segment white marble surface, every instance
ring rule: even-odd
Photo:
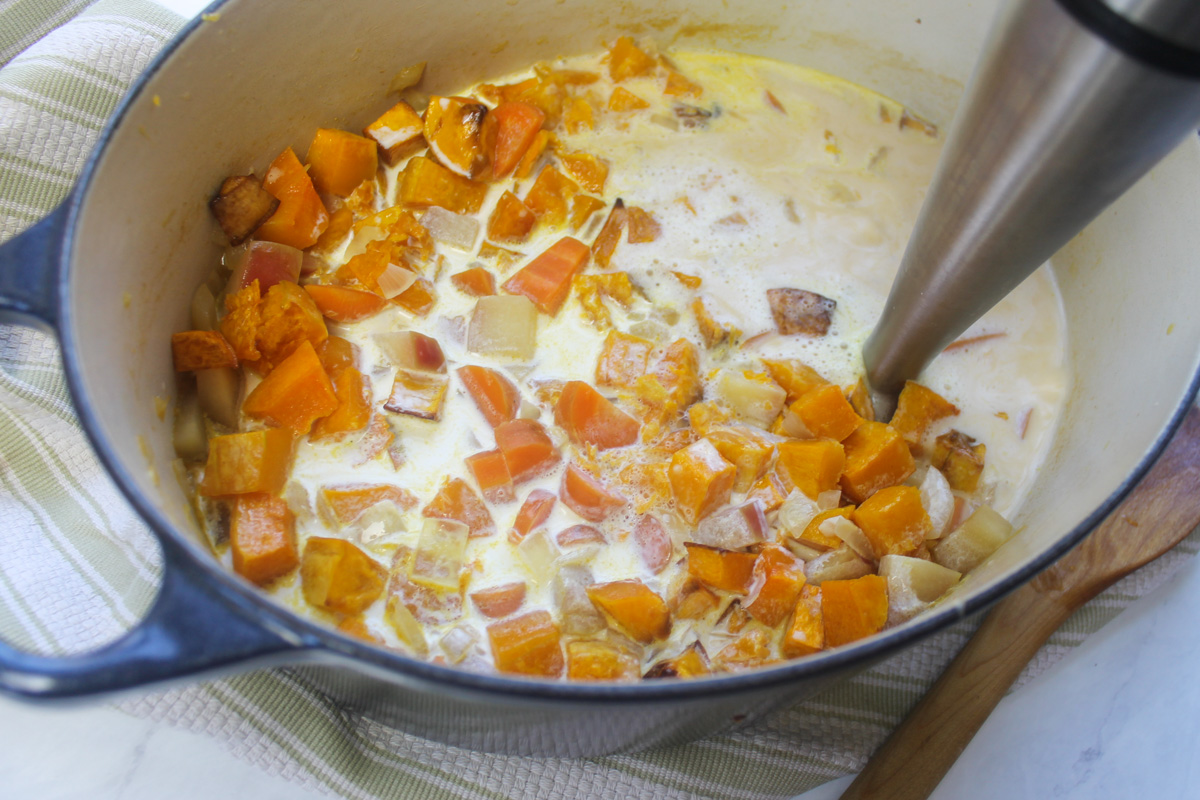
[[[1200,560],[1193,560],[1167,584],[1140,600],[1051,669],[1004,700],[935,793],[932,800],[1045,800],[1125,800],[1141,797],[1169,800],[1200,799],[1200,628],[1195,624],[1200,603]],[[213,798],[268,800],[305,800],[326,796],[306,791],[233,756],[218,739],[138,719],[106,707],[48,711],[0,699],[0,798],[7,800],[206,800]],[[847,777],[803,794],[800,800],[834,800],[850,781]]]

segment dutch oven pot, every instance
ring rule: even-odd
[[[795,701],[992,603],[1060,556],[1111,510],[1157,455],[1194,397],[1200,353],[1200,271],[1191,267],[1200,247],[1200,142],[1190,140],[1053,259],[1068,322],[1069,400],[1036,486],[1014,520],[1020,533],[967,579],[959,592],[926,615],[859,643],[769,669],[694,681],[652,681],[629,685],[551,683],[454,671],[350,639],[276,605],[211,557],[172,473],[171,424],[154,414],[154,397],[173,393],[169,335],[187,326],[189,297],[221,253],[206,202],[224,176],[262,167],[287,144],[302,150],[320,124],[359,129],[391,104],[384,93],[393,74],[415,62],[428,61],[424,90],[441,93],[545,59],[595,50],[619,34],[633,32],[679,47],[720,47],[792,61],[848,78],[897,99],[933,120],[949,121],[994,10],[990,5],[943,0],[811,0],[801,3],[726,3],[719,0],[641,0],[622,4],[521,0],[443,4],[357,0],[285,4],[231,0],[189,25],[144,74],[108,125],[69,198],[54,214],[0,249],[0,292],[5,313],[56,331],[76,410],[105,466],[160,539],[165,564],[162,590],[146,619],[125,637],[97,652],[59,659],[30,655],[0,644],[0,690],[29,699],[68,699],[283,663],[346,708],[412,733],[467,748],[550,756],[595,755],[687,740]]]

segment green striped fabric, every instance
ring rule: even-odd
[[[123,701],[123,710],[221,738],[232,752],[283,778],[353,798],[526,798],[530,796],[759,799],[788,797],[858,768],[964,642],[971,630],[966,622],[817,697],[735,731],[683,747],[584,761],[493,756],[443,747],[348,714],[286,670],[259,672]],[[54,340],[26,329],[0,327],[0,514],[6,543],[0,554],[0,637],[43,654],[76,652],[113,639],[136,622],[153,597],[160,566],[155,541],[124,502],[90,452],[72,413]],[[0,6],[0,241],[13,236],[51,210],[67,193],[108,114],[135,76],[180,26],[183,20],[143,0],[12,0]],[[1029,679],[1161,582],[1200,548],[1195,532],[1178,550],[1115,586],[1075,615],[1042,651],[1023,677]]]

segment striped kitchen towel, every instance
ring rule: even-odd
[[[783,799],[856,769],[933,680],[971,633],[965,622],[812,699],[743,728],[685,746],[592,760],[532,759],[487,755],[447,748],[348,714],[286,670],[262,671],[123,701],[123,710],[219,737],[232,752],[286,779],[348,797],[461,798],[594,797]],[[113,639],[137,620],[153,599],[160,564],[154,540],[97,464],[74,418],[53,339],[23,328],[0,327],[0,512],[7,544],[0,553],[0,636],[24,648],[43,653],[75,653]],[[117,100],[184,20],[142,0],[11,0],[0,4],[0,241],[13,236],[50,211],[65,196]],[[1195,532],[1179,549],[1110,589],[1074,616],[1026,670],[1025,681],[1160,583],[1200,549]]]

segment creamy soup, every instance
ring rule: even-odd
[[[604,54],[547,64],[442,98],[415,93],[360,135],[323,130],[309,149],[307,174],[288,150],[263,176],[227,181],[213,207],[227,234],[253,236],[196,296],[193,331],[176,337],[176,368],[196,373],[199,395],[180,402],[177,441],[197,494],[196,508],[222,560],[294,610],[386,647],[467,669],[583,679],[691,676],[763,666],[853,641],[918,614],[1012,533],[1006,522],[1038,475],[1064,397],[1064,321],[1052,274],[1039,270],[942,355],[906,391],[892,425],[876,422],[863,388],[861,348],[882,308],[940,150],[939,130],[896,102],[839,79],[789,64],[723,52],[655,52],[623,38]],[[265,205],[250,224],[233,213],[241,192]],[[199,350],[224,341],[223,357]]]

